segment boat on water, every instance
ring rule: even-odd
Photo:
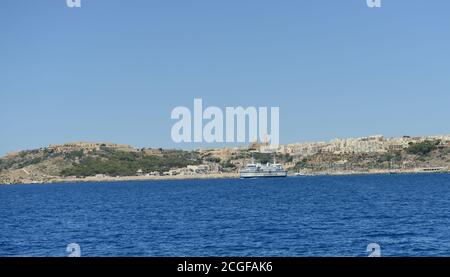
[[[293,175],[298,177],[301,176],[311,176],[305,173],[299,172],[296,173]]]
[[[240,177],[243,178],[257,178],[280,177],[287,177],[287,172],[283,167],[282,165],[278,163],[274,160],[274,163],[269,163],[265,164],[255,163],[254,162],[246,165],[247,166],[240,170]]]

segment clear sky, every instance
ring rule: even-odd
[[[180,105],[192,107],[194,97],[202,97],[205,105],[228,106],[280,106],[280,143],[327,140],[337,137],[352,137],[379,134],[387,136],[449,134],[450,105],[450,0],[382,0],[382,9],[368,9],[365,0],[285,0],[281,1],[249,0],[82,0],[82,8],[68,9],[64,0],[1,0],[0,5],[0,155],[13,151],[73,141],[106,141],[130,144],[141,147],[166,147],[189,148],[208,145],[177,145],[171,141],[170,130],[174,122],[169,116],[173,108]]]

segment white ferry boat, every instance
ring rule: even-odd
[[[274,163],[268,163],[264,165],[259,163],[253,163],[249,164],[244,168],[240,170],[240,177],[243,178],[255,178],[278,177],[287,177],[287,172],[283,167],[281,164],[277,164],[275,160]]]

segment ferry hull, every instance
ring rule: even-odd
[[[287,177],[287,172],[241,172],[240,175],[241,178],[265,178],[282,177]]]

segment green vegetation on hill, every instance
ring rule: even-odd
[[[256,163],[266,164],[267,163],[272,163],[274,160],[274,154],[270,153],[260,153],[256,152],[251,154],[252,158],[254,159]],[[275,157],[277,162],[280,163],[292,162],[293,158],[288,154],[282,155],[284,154],[276,154]]]
[[[307,158],[303,158],[301,161],[297,162],[294,168],[295,171],[297,171],[307,168],[308,164],[308,160]]]
[[[190,152],[175,150],[162,151],[161,155],[147,155],[144,151],[128,152],[103,147],[100,151],[97,151],[89,155],[82,155],[80,159],[72,164],[74,165],[61,171],[61,176],[76,176],[80,177],[93,176],[99,174],[103,174],[111,176],[129,176],[136,175],[137,170],[142,170],[142,172],[147,173],[156,171],[161,172],[167,171],[173,168],[185,167],[189,165],[201,164],[201,160],[199,156],[196,152]],[[80,153],[72,153],[76,158]]]
[[[45,161],[51,158],[54,158],[60,156],[60,154],[46,149],[44,150],[32,150],[22,151],[12,158],[7,159],[3,158],[0,159],[0,171],[4,170],[15,169],[19,169],[24,168],[31,165],[35,165]]]
[[[235,171],[237,168],[235,164],[234,164],[230,162],[232,161],[228,160],[224,162],[221,162],[220,164],[221,166],[223,171],[228,172]]]
[[[430,153],[432,151],[436,150],[438,145],[440,144],[440,141],[436,140],[435,141],[427,140],[419,143],[414,143],[410,144],[408,148],[406,150],[409,154],[422,155],[426,155]]]

